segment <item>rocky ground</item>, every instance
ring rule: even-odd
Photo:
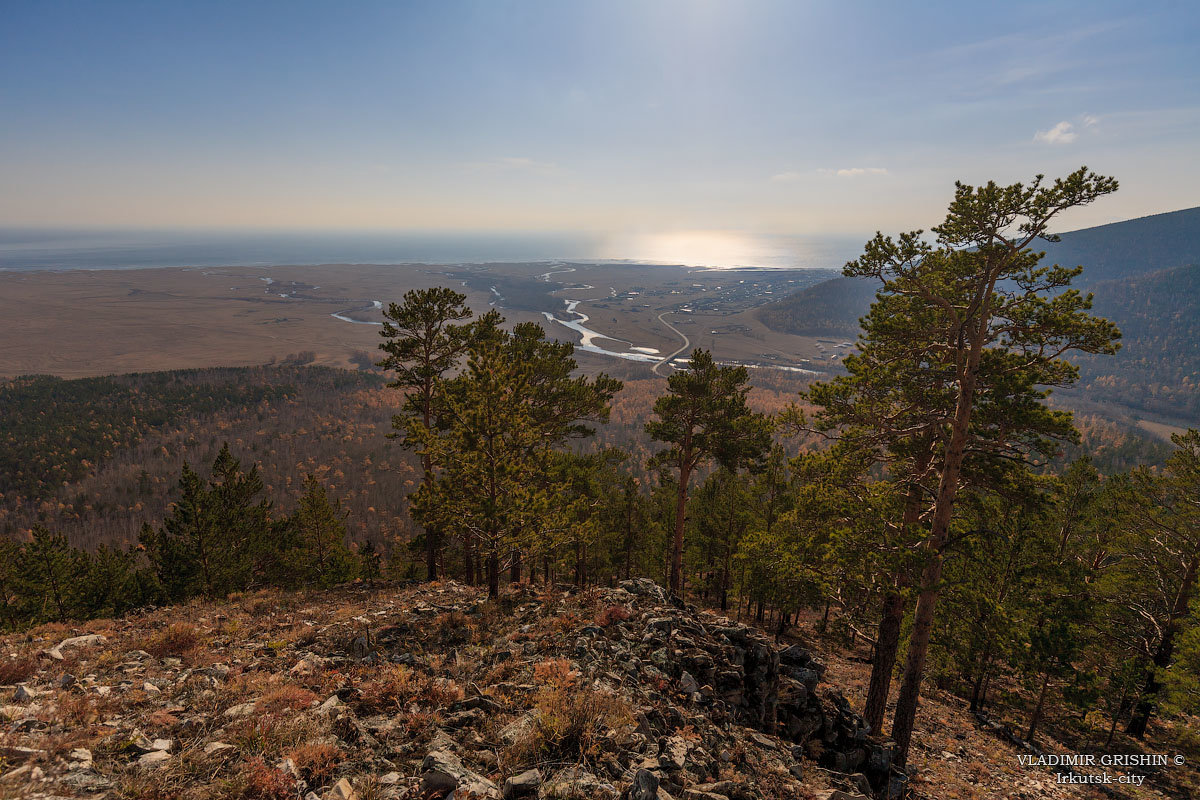
[[[1113,797],[1080,787],[1055,786],[1052,772],[1019,767],[1015,749],[947,703],[934,699],[923,710],[911,777],[891,770],[885,744],[872,739],[835,685],[844,681],[852,698],[860,687],[848,664],[797,644],[781,646],[751,627],[671,601],[655,583],[638,580],[610,589],[537,594],[526,588],[490,601],[478,590],[451,582],[409,588],[348,586],[325,594],[257,594],[69,627],[55,624],[0,640],[3,732],[0,736],[0,796],[183,800],[224,797],[248,800],[416,800],[484,798],[610,798],[614,800],[838,800],[912,792],[927,798]],[[1128,797],[1163,797],[1143,789]]]

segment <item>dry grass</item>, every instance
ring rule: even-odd
[[[228,726],[227,741],[245,752],[275,761],[279,759],[284,753],[313,741],[329,732],[328,725],[320,720],[305,716],[280,717],[264,716],[242,719]]]
[[[35,674],[38,665],[36,659],[31,656],[18,656],[0,661],[0,684],[8,685],[20,683],[26,681]]]
[[[331,782],[338,766],[345,760],[345,753],[339,748],[331,744],[321,743],[309,743],[295,748],[287,753],[287,757],[291,758],[302,778],[313,786],[323,786]]]
[[[432,677],[415,671],[403,665],[385,667],[378,676],[360,685],[360,705],[368,713],[400,710],[413,703],[423,706],[441,707],[462,699],[465,695],[463,689],[452,680]]]
[[[180,622],[171,625],[161,633],[148,639],[141,648],[151,655],[157,658],[172,657],[181,657],[192,654],[202,645],[202,638],[194,626],[185,622]]]
[[[634,719],[632,708],[626,700],[608,689],[582,684],[579,674],[566,659],[551,659],[537,663],[534,668],[534,681],[541,686],[534,697],[535,718],[527,733],[512,745],[505,753],[505,763],[523,765],[559,761],[588,763],[599,754],[609,732],[632,724]]]
[[[256,706],[257,710],[265,714],[280,715],[289,712],[307,709],[319,699],[317,695],[309,690],[293,684],[287,684],[278,687],[263,695],[257,702]]]

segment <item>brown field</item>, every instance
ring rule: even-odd
[[[40,373],[67,377],[212,366],[255,365],[310,352],[316,364],[347,367],[375,357],[379,327],[336,318],[335,314],[363,323],[382,320],[373,303],[398,301],[407,289],[444,285],[466,292],[469,305],[479,313],[494,302],[510,322],[539,321],[556,338],[580,343],[581,334],[546,319],[544,311],[569,320],[564,300],[581,300],[575,309],[588,316],[587,327],[603,335],[594,344],[616,352],[629,352],[632,346],[657,349],[663,357],[687,345],[711,348],[718,358],[752,364],[822,369],[848,350],[842,343],[774,333],[757,321],[752,307],[826,276],[820,273],[772,271],[707,271],[677,267],[616,264],[557,266],[542,264],[447,265],[346,265],[23,272],[0,272],[0,376]],[[635,366],[648,372],[654,364],[581,353],[581,362],[592,368]]]

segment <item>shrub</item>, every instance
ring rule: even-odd
[[[274,689],[263,695],[256,703],[256,709],[262,713],[278,715],[293,711],[298,711],[310,707],[313,702],[318,699],[316,694],[309,690],[292,684],[288,684]]]
[[[17,657],[0,661],[0,684],[16,684],[26,681],[36,672],[37,666],[36,659],[29,657]]]
[[[631,618],[631,613],[625,606],[617,604],[609,606],[602,611],[596,618],[596,624],[606,628],[618,623],[625,621]]]
[[[471,619],[464,614],[456,611],[442,614],[432,620],[432,629],[434,633],[445,644],[450,645],[465,644],[471,640]]]
[[[563,659],[553,659],[534,665],[534,680],[543,686],[535,695],[534,702],[536,713],[535,720],[528,733],[511,747],[511,756],[522,763],[547,759],[571,761],[587,761],[598,754],[609,731],[632,723],[634,718],[630,705],[622,697],[605,688],[579,685],[579,673],[570,669],[570,662]]]
[[[201,643],[200,636],[193,625],[186,623],[175,623],[145,644],[144,650],[157,658],[186,655],[197,649]]]
[[[269,766],[259,757],[250,760],[245,776],[246,781],[242,794],[243,800],[294,800],[298,794],[294,778],[281,770]]]
[[[378,677],[360,685],[360,700],[367,713],[401,709],[413,701],[425,706],[441,707],[463,699],[464,691],[451,680],[421,675],[403,665],[396,665],[386,670]]]
[[[303,779],[313,786],[322,786],[328,783],[335,773],[337,767],[344,759],[345,755],[342,750],[331,744],[314,743],[302,745],[292,750],[288,755],[292,760]]]

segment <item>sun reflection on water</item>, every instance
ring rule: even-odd
[[[606,239],[600,249],[599,258],[716,268],[757,267],[784,268],[840,268],[847,259],[853,258],[862,241],[859,237],[826,237],[814,238],[752,234],[734,231],[694,230],[613,236]]]

